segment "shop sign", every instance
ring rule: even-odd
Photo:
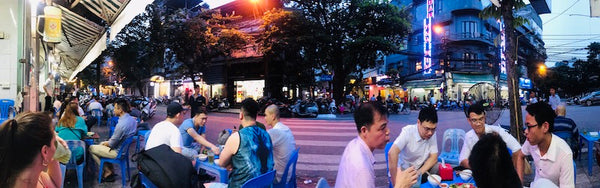
[[[320,75],[320,81],[332,81],[333,79],[333,75]]]

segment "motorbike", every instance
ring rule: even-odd
[[[131,105],[136,107],[137,109],[141,109],[141,118],[142,120],[146,120],[151,118],[155,115],[157,102],[153,99],[144,97],[136,97],[138,98],[133,98],[131,102]]]
[[[318,108],[316,103],[311,101],[304,101],[298,100],[295,105],[293,105],[292,109],[292,113],[294,116],[303,117],[309,116],[310,117],[316,117],[318,114]]]
[[[219,110],[219,102],[217,98],[215,97],[214,97],[210,99],[207,106],[207,109],[211,111]]]
[[[218,100],[218,109],[220,110],[225,109],[229,109],[230,105],[228,100],[226,99],[228,98],[222,98]]]

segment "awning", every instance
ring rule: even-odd
[[[100,0],[96,1],[92,0],[83,1],[84,6],[88,7],[89,6],[91,7],[92,2],[97,2],[101,1],[105,4],[109,3],[115,5],[120,5],[126,7],[118,9],[121,10],[121,13],[113,13],[118,15],[112,22],[110,31],[110,40],[114,40],[117,34],[136,16],[144,11],[147,5],[153,2],[155,0],[136,0],[126,3],[124,2],[130,0],[119,0],[120,4],[114,2],[118,0]],[[95,44],[92,47],[81,60],[77,67],[70,76],[69,79],[72,80],[77,74],[79,72],[86,68],[90,64],[106,49],[106,40],[96,40]],[[98,39],[106,39],[106,32]],[[111,15],[110,10],[107,15]],[[94,10],[90,10],[90,11],[94,12]]]
[[[408,81],[402,85],[402,87],[407,88],[416,88],[433,89],[441,87],[441,83],[443,82],[443,79],[430,79],[426,80],[416,80]]]
[[[472,74],[462,74],[454,73],[452,74],[453,82],[456,83],[463,83],[474,84],[482,82],[495,83],[495,79],[494,79],[493,75],[489,74],[478,75]]]

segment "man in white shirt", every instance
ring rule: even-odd
[[[429,107],[421,110],[418,117],[417,124],[409,125],[403,127],[401,132],[394,142],[394,146],[390,148],[388,155],[389,159],[388,164],[391,177],[395,177],[398,170],[399,159],[402,164],[408,164],[403,166],[415,166],[421,174],[431,171],[433,173],[437,173],[437,167],[433,168],[437,162],[438,154],[437,141],[435,132],[438,120],[436,109]],[[391,178],[392,184],[396,183],[394,178]]]
[[[280,122],[279,115],[279,110],[277,105],[271,105],[266,108],[265,113],[265,121],[269,128],[272,128],[267,131],[271,138],[273,148],[274,168],[277,172],[276,179],[277,182],[283,181],[281,179],[284,172],[287,164],[293,152],[296,148],[295,140],[293,135],[291,131],[287,126]],[[290,174],[290,172],[287,173]]]
[[[459,155],[459,159],[460,165],[466,168],[470,168],[469,161],[468,159],[474,146],[484,134],[494,132],[498,133],[509,149],[514,153],[518,152],[521,148],[519,142],[511,135],[502,128],[498,126],[494,126],[485,124],[486,118],[484,108],[481,103],[477,103],[470,106],[467,112],[467,120],[470,125],[473,129],[466,133],[462,148]],[[516,165],[519,158],[515,155],[513,155],[513,164]]]
[[[548,102],[551,106],[553,110],[557,110],[556,109],[560,104],[560,98],[556,92],[555,88],[553,87],[551,87],[549,91],[550,93],[550,95],[548,99]]]
[[[375,159],[373,153],[374,149],[383,149],[389,140],[389,129],[387,126],[388,121],[387,116],[387,112],[384,106],[378,102],[369,102],[361,105],[354,113],[354,118],[359,135],[348,143],[343,153],[338,170],[335,187],[340,188],[356,187],[361,188],[375,188],[375,174],[374,167]],[[396,178],[397,187],[409,187],[416,182],[416,173],[412,167],[398,174],[400,181]]]
[[[177,126],[182,123],[184,114],[182,106],[178,103],[174,102],[167,106],[167,119],[155,125],[152,129],[145,147],[146,150],[148,150],[163,144],[170,146],[172,150],[178,153],[182,153],[182,140],[180,132]]]
[[[516,152],[519,158],[525,158],[525,156],[531,155],[534,161],[535,167],[535,180],[543,178],[547,179],[562,188],[566,188],[574,187],[574,174],[572,152],[568,144],[561,138],[551,133],[554,128],[554,120],[556,116],[550,105],[543,102],[526,106],[527,113],[525,119],[524,133],[527,138],[520,152]],[[522,173],[522,163],[517,165],[517,172]]]
[[[89,102],[87,111],[90,112],[93,110],[100,110],[102,111],[103,109],[102,104],[98,101],[99,99],[100,98],[96,96]]]

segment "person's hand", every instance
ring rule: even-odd
[[[212,147],[211,150],[215,155],[220,155],[220,149],[217,147]]]
[[[412,186],[413,184],[417,183],[417,171],[413,168],[415,167],[411,167],[409,168],[408,168],[403,171],[398,171],[398,172],[395,178],[396,178],[396,183],[394,187],[395,188],[408,188]]]
[[[56,141],[67,149],[69,149],[68,145],[67,145],[66,141],[65,141],[56,134],[55,137]]]
[[[109,143],[106,141],[101,142],[100,144],[105,146],[108,147],[109,147]]]

